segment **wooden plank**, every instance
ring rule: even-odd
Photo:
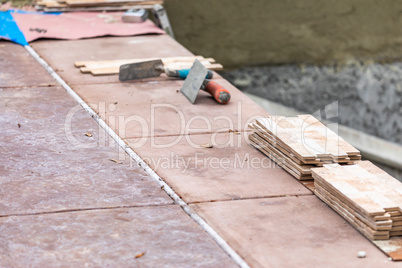
[[[127,59],[115,60],[93,61],[79,61],[74,64],[77,67],[79,67],[82,73],[90,73],[93,75],[107,75],[118,74],[120,66],[126,64],[132,63],[136,63],[159,59],[157,58],[147,58],[145,59]],[[192,65],[195,59],[197,59],[207,68],[211,70],[219,70],[224,69],[222,65],[214,62],[216,61],[212,58],[205,58],[201,56],[196,56],[192,57],[170,57],[161,59],[164,64],[164,67],[172,70],[189,69]]]
[[[132,8],[135,8],[140,9],[138,8],[151,9],[153,5],[125,5],[111,6],[107,6],[101,7],[103,6],[85,7],[51,7],[41,6],[35,5],[35,9],[42,11],[42,10],[46,12],[89,12],[110,11],[125,11]]]
[[[154,60],[161,59],[164,64],[170,63],[173,62],[192,62],[196,59],[201,60],[206,60],[210,62],[214,62],[216,61],[212,58],[205,59],[203,56],[182,56],[180,57],[176,57],[154,58],[138,58],[130,59],[108,60],[98,60],[82,61],[78,61],[74,63],[75,67],[104,67],[119,66],[125,64],[140,62],[149,61]]]
[[[84,7],[95,6],[102,6],[121,5],[133,4],[140,5],[148,5],[163,4],[163,1],[147,1],[127,0],[65,0],[66,4],[71,7],[79,7],[86,6]]]

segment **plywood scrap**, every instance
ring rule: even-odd
[[[314,178],[315,190],[316,195],[348,221],[353,226],[368,238],[372,240],[379,240],[388,239],[392,236],[401,235],[402,227],[402,220],[401,216],[402,208],[402,183],[368,161],[359,161],[352,165],[326,164],[322,167],[312,169],[312,177]]]
[[[220,64],[215,62],[214,58],[205,58],[201,56],[191,56],[189,57],[177,57],[155,58],[132,59],[110,60],[88,61],[79,61],[74,63],[75,67],[80,68],[81,73],[90,73],[93,75],[109,75],[118,74],[120,66],[126,64],[143,62],[153,60],[161,59],[164,64],[164,67],[173,70],[190,69],[196,58],[207,68],[211,70],[220,70],[224,67]]]

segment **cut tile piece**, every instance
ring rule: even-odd
[[[195,104],[191,104],[188,100],[180,91],[183,80],[136,83],[128,83],[93,85],[77,85],[72,88],[108,123],[111,128],[119,134],[121,138],[128,138],[167,135],[178,135],[188,133],[209,133],[217,131],[242,130],[247,129],[247,124],[257,117],[269,115],[265,111],[227,81],[222,79],[214,79],[232,93],[231,101],[225,105],[218,104],[207,92],[200,91]]]
[[[402,235],[398,232],[402,229],[398,223],[393,223],[393,217],[397,217],[401,216],[402,202],[402,183],[368,161],[358,161],[355,165],[341,166],[337,164],[325,165],[321,168],[316,168],[312,169],[313,176],[315,180],[315,191],[316,195],[335,210],[371,240],[380,240],[389,239],[389,235]],[[388,218],[385,223],[383,219],[386,215]],[[383,227],[386,223],[387,228]]]
[[[126,209],[111,209],[16,217],[8,217],[0,218],[0,267],[7,267],[76,267],[85,265],[91,267],[192,267],[237,267],[235,263],[230,259],[204,231],[177,206],[157,206]]]
[[[314,196],[302,196],[298,197],[285,197],[205,203],[191,205],[228,243],[235,250],[253,267],[337,267],[347,264],[348,267],[401,267],[402,263],[391,262],[385,255],[334,212]],[[366,251],[367,258],[357,258],[358,251]]]
[[[0,41],[0,87],[38,86],[56,85],[57,83],[50,75],[22,46],[10,42]]]
[[[4,138],[0,140],[1,155],[0,178],[0,215],[18,214],[105,207],[139,206],[146,205],[170,204],[173,202],[142,169],[138,168],[135,162],[129,160],[125,153],[118,150],[115,144],[109,143],[104,131],[99,128],[94,120],[59,87],[4,88],[0,92],[0,135]]]
[[[147,36],[125,37],[105,37],[101,38],[67,41],[38,41],[30,44],[68,84],[101,84],[113,82],[119,82],[117,75],[95,77],[89,74],[82,74],[79,69],[74,66],[74,62],[80,61],[101,60],[115,60],[133,58],[168,57],[183,56],[192,56],[194,55],[168,35],[149,35]]]
[[[248,144],[244,133],[221,133],[212,134],[160,137],[148,139],[145,145],[141,146],[138,140],[125,140],[156,172],[160,176],[187,202],[199,202],[248,198],[258,198],[272,196],[313,194],[286,172]]]

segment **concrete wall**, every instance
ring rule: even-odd
[[[318,110],[321,116],[327,106],[337,102],[338,107],[337,118],[333,119],[341,124],[381,138],[396,143],[402,144],[402,63],[382,64],[375,63],[364,65],[357,63],[343,66],[320,66],[308,65],[304,66],[292,65],[256,67],[247,67],[223,73],[224,77],[242,90],[298,110],[304,113],[315,114]]]
[[[165,5],[177,39],[181,43],[195,53],[213,57],[229,68],[254,65],[298,63],[327,63],[334,60],[342,61],[354,58],[368,58],[377,61],[388,61],[402,58],[402,0],[296,0],[292,1],[284,0],[166,0]]]

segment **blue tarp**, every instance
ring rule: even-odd
[[[20,30],[18,26],[14,20],[12,16],[12,13],[35,14],[44,14],[46,13],[41,12],[29,11],[25,11],[16,9],[14,10],[9,10],[4,12],[0,11],[0,39],[3,38],[12,41],[21,45],[28,45],[23,33]],[[56,13],[47,14],[45,15],[57,15],[62,14],[59,12],[54,12]]]
[[[11,10],[10,11],[0,12],[0,38],[4,38],[24,46],[28,44],[23,34],[14,20],[11,14],[15,11]]]

